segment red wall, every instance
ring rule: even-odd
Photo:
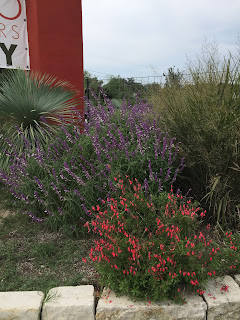
[[[26,0],[27,12],[27,20],[29,41],[30,59],[30,65],[31,69],[56,76],[60,79],[66,80],[74,85],[77,89],[79,93],[80,99],[79,111],[83,112],[84,106],[83,102],[84,90],[83,57],[82,24],[82,11],[81,0]]]

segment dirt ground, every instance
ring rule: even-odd
[[[9,216],[10,215],[14,215],[14,212],[10,210],[6,209],[0,208],[0,223],[2,223],[2,219],[3,219]]]

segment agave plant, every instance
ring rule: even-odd
[[[43,146],[59,126],[58,125],[63,119],[70,116],[73,108],[77,105],[77,101],[74,97],[75,93],[72,86],[68,83],[64,81],[60,81],[55,78],[48,75],[33,72],[29,73],[19,69],[6,71],[2,74],[0,88],[0,117],[1,121],[0,136],[0,159],[2,163],[6,162],[6,151],[10,148],[14,148],[16,153],[21,153],[26,144],[31,148],[35,148],[37,143]]]

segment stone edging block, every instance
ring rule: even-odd
[[[209,281],[205,289],[204,298],[206,302],[208,307],[207,318],[209,320],[215,320],[213,319],[222,320],[230,319],[233,320],[240,320],[240,289],[237,283],[233,279],[233,278],[229,276],[225,276],[215,280]]]
[[[0,292],[0,320],[10,320],[14,319],[15,320],[38,320],[39,318],[43,300],[44,296],[43,292],[37,291],[21,291],[17,292]]]
[[[84,285],[86,286],[69,287],[71,286],[53,288],[49,291],[47,296],[46,301],[43,306],[41,319],[44,320],[95,320],[95,306],[94,287],[91,285]]]
[[[187,304],[182,306],[169,302],[154,303],[148,302],[134,302],[126,296],[120,297],[116,297],[115,293],[108,289],[104,289],[96,310],[96,320],[126,320],[130,319],[145,320],[221,320],[229,319],[234,320],[240,320],[240,274],[231,277],[227,276],[210,281],[206,285],[203,298],[195,295],[186,295]],[[85,286],[69,287],[60,287],[51,289],[45,299],[43,293],[39,291],[0,292],[0,320],[39,320],[42,308],[41,320],[95,320],[95,304],[94,287],[90,285]]]
[[[234,279],[238,284],[240,287],[240,274],[236,275],[234,275]]]
[[[174,320],[178,319],[187,320],[185,319],[194,320],[205,320],[206,318],[207,305],[200,296],[186,296],[187,304],[183,305],[183,306],[175,304],[171,302],[154,303],[146,302],[134,302],[126,296],[116,297],[115,293],[109,289],[104,289],[101,297],[98,303],[96,315],[96,320],[124,320],[128,319],[149,320]]]

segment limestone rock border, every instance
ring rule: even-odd
[[[231,277],[225,276],[208,282],[203,297],[196,296],[192,295],[186,296],[188,303],[182,306],[177,305],[171,302],[152,303],[150,302],[134,302],[127,297],[116,297],[115,293],[108,289],[104,289],[97,306],[97,308],[93,285],[87,285],[72,287],[60,287],[51,289],[45,299],[43,293],[38,291],[0,292],[0,320],[40,320],[81,320],[125,320],[129,319],[142,320],[228,320],[240,320],[240,274]]]

